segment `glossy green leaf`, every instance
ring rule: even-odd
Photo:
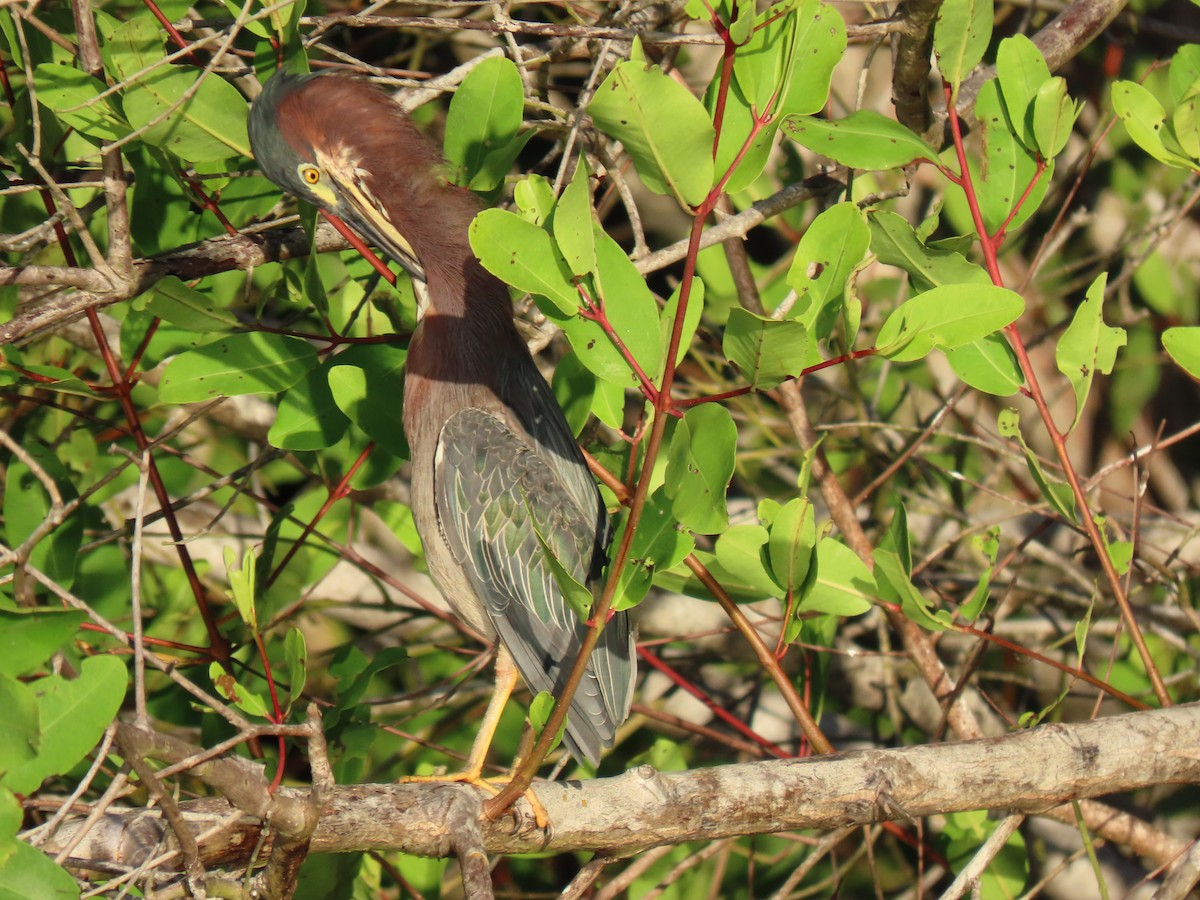
[[[195,73],[160,64],[130,84],[122,95],[122,109],[132,129],[144,129],[142,140],[191,163],[197,163],[251,156],[246,129],[248,103],[233,85],[216,75]],[[147,15],[133,18],[118,27],[108,43],[109,54],[120,80],[130,79],[149,66],[161,62],[163,37],[155,21]]]
[[[1178,104],[1172,114],[1172,128],[1174,135],[1182,150],[1194,160],[1200,159],[1200,94],[1196,94]]]
[[[871,110],[859,110],[847,118],[835,121],[800,116],[790,117],[783,122],[782,127],[785,134],[814,152],[853,168],[871,170],[880,170],[902,167],[918,159],[937,160],[938,153],[917,135],[896,121]]]
[[[944,348],[944,353],[951,368],[957,376],[973,388],[997,396],[1010,396],[1018,392],[1025,382],[1016,356],[1011,347],[1002,335],[993,334],[956,348]]]
[[[71,637],[86,618],[83,612],[40,608],[22,611],[0,609],[0,675],[16,676],[25,674],[48,661],[53,654]]]
[[[643,278],[618,244],[596,225],[595,233],[596,251],[595,302],[599,302],[619,341],[649,377],[660,370],[663,352],[660,336],[658,307]],[[625,387],[637,387],[640,383],[620,349],[596,320],[582,315],[566,317],[554,309],[542,307],[547,317],[560,327],[585,367],[604,380]]]
[[[56,112],[60,121],[91,137],[113,141],[130,134],[129,124],[112,103],[112,98],[98,99],[105,88],[100,81],[74,67],[58,63],[41,63],[35,70],[38,101]]]
[[[845,21],[834,7],[814,0],[804,0],[794,12],[795,29],[790,77],[786,78],[786,86],[778,108],[780,114],[813,114],[822,109],[827,102],[833,70],[843,57],[847,42]]]
[[[787,377],[798,375],[805,367],[809,349],[808,332],[802,324],[788,320],[776,320],[756,315],[737,306],[730,311],[723,340],[723,352],[748,382],[757,389],[768,389],[776,386]]]
[[[1162,335],[1162,344],[1170,358],[1185,371],[1194,378],[1200,380],[1200,327],[1174,327],[1164,331]]]
[[[669,446],[665,488],[666,494],[671,501],[673,514],[684,527],[703,534],[719,534],[728,526],[726,491],[734,470],[737,429],[728,411],[718,404],[704,404],[688,411],[676,427]]]
[[[388,453],[403,458],[410,454],[403,424],[403,368],[407,353],[396,347],[378,344],[360,344],[351,347],[333,359],[328,374],[329,386],[338,408],[359,428]]]
[[[1025,442],[1019,428],[1019,415],[1015,409],[1007,409],[999,411],[997,429],[1001,436],[1017,440],[1026,459],[1028,468],[1042,495],[1056,512],[1067,522],[1075,522],[1075,497],[1070,485],[1062,482],[1051,481],[1045,474],[1037,457]]]
[[[953,616],[946,610],[935,610],[932,604],[912,582],[901,563],[898,555],[892,550],[876,549],[872,555],[875,566],[875,581],[881,591],[888,587],[899,597],[902,610],[906,617],[926,630],[937,632],[950,628],[953,624]]]
[[[1169,68],[1169,87],[1172,99],[1176,104],[1180,104],[1192,97],[1200,94],[1200,44],[1190,43],[1179,47],[1175,52]]]
[[[867,218],[871,234],[871,248],[880,262],[900,268],[911,276],[914,290],[925,291],[933,287],[952,284],[991,284],[990,278],[982,267],[968,261],[962,254],[955,251],[928,247],[918,236],[910,224],[902,217],[889,211],[873,210]]]
[[[975,535],[971,540],[971,546],[985,556],[989,563],[981,573],[977,581],[975,590],[969,600],[960,606],[959,615],[968,621],[973,621],[982,614],[990,594],[990,584],[998,554],[1000,530],[999,526],[992,526],[986,533]]]
[[[869,247],[871,232],[864,216],[855,203],[841,202],[823,211],[814,219],[801,238],[787,276],[787,283],[797,294],[796,302],[788,317],[803,325],[818,339],[829,336],[840,312],[847,282]]]
[[[732,195],[749,188],[762,173],[768,161],[779,126],[775,120],[759,128],[751,141],[751,136],[755,128],[755,117],[736,82],[727,91],[720,137],[715,160],[715,173],[719,180],[736,162],[736,166],[725,182],[725,190]],[[713,112],[718,94],[719,81],[713,81],[705,97],[705,104],[711,114]]]
[[[680,528],[672,513],[672,503],[661,488],[649,497],[645,505],[630,547],[630,558],[619,579],[614,608],[620,610],[631,608],[641,602],[648,592],[656,572],[669,570],[684,560],[696,548],[693,536]],[[622,518],[613,539],[618,546],[628,525],[628,516]]]
[[[287,450],[315,450],[331,447],[343,438],[350,422],[339,408],[330,389],[329,376],[330,361],[322,365],[309,371],[280,398],[275,419],[268,432],[268,440],[272,446]]]
[[[231,335],[213,343],[179,355],[166,366],[159,388],[160,400],[165,403],[183,403],[207,401],[222,396],[236,396],[248,394],[274,394],[292,387],[319,363],[316,351],[307,341],[290,336],[261,332],[248,332]]]
[[[1161,104],[1148,89],[1139,84],[1129,81],[1119,81],[1112,85],[1112,99],[1114,108],[1134,142],[1154,158],[1169,166],[1195,168],[1194,162],[1187,157],[1164,127],[1166,114]]]
[[[934,48],[939,70],[944,80],[953,86],[955,95],[961,83],[981,61],[991,39],[994,11],[992,0],[944,0],[940,6],[934,30]]]
[[[596,248],[594,218],[592,210],[589,174],[586,161],[581,157],[576,167],[573,178],[564,190],[554,210],[552,230],[559,249],[574,275],[583,277],[596,269]]]
[[[759,114],[810,114],[819,111],[827,100],[831,75],[845,48],[845,24],[835,10],[815,0],[803,0],[799,3],[787,2],[775,4],[760,15],[750,39],[738,48],[734,58],[734,76],[748,106]]]
[[[985,224],[990,233],[994,233],[1012,216],[1008,226],[1010,230],[1019,226],[1034,213],[1048,189],[1053,172],[1050,161],[1039,178],[1036,151],[1029,151],[1015,135],[1000,97],[996,80],[984,84],[976,100],[976,110],[982,130],[982,166],[972,157],[969,163]]]
[[[261,718],[267,718],[269,708],[263,696],[259,693],[250,689],[223,668],[219,662],[213,661],[209,667],[209,676],[216,691],[223,699],[231,703],[239,710],[248,715]]]
[[[814,505],[806,498],[792,498],[774,516],[770,527],[769,555],[771,570],[775,579],[786,591],[799,591],[808,578],[817,540]]]
[[[568,350],[558,361],[553,373],[552,382],[552,389],[573,434],[578,437],[589,419],[597,384],[597,377],[584,367],[574,350]]]
[[[872,608],[872,600],[876,595],[875,581],[870,569],[852,550],[833,538],[825,537],[816,545],[817,577],[814,585],[806,593],[798,607],[799,611],[828,613],[843,616],[863,615]]]
[[[1023,299],[1013,291],[988,284],[964,284],[937,287],[918,295],[903,304],[890,315],[880,330],[876,344],[881,355],[899,362],[919,360],[936,347],[958,347],[979,340],[1016,320],[1024,310]]]
[[[712,153],[715,131],[700,101],[683,86],[655,67],[634,60],[618,64],[597,91],[588,109],[597,127],[623,143],[646,186],[657,193],[672,195],[685,205],[696,206],[706,197],[714,182]]]
[[[693,279],[683,322],[675,361],[678,366],[686,355],[700,322],[704,307],[705,285],[700,277],[696,275]],[[661,361],[665,363],[682,289],[682,281],[664,306],[660,318],[660,328],[662,339]],[[661,376],[663,369],[661,365],[656,375]]]
[[[522,218],[534,225],[541,226],[551,217],[557,201],[552,185],[544,176],[531,174],[519,179],[514,190],[514,200]]]
[[[1054,77],[1040,85],[1034,104],[1033,115],[1033,130],[1039,151],[1044,159],[1053,159],[1065,148],[1081,108],[1068,95],[1065,79]]]
[[[43,526],[52,509],[51,497],[40,479],[25,460],[11,459],[4,474],[4,495],[2,499],[2,521],[5,543],[14,548],[21,545]],[[74,514],[42,536],[29,554],[29,563],[67,589],[73,584],[78,556],[83,537],[83,521],[80,515]],[[63,501],[69,503],[78,497],[73,475],[65,463],[45,444],[33,437],[26,435],[22,447],[55,485]]]
[[[479,191],[490,191],[503,181],[524,142],[517,141],[523,115],[524,97],[520,75],[514,63],[505,56],[487,58],[470,72],[452,96],[446,121],[444,151],[447,159],[456,169],[455,181]]]
[[[146,308],[156,316],[185,330],[199,333],[224,332],[239,327],[240,323],[236,316],[215,304],[212,297],[191,288],[174,275],[168,275],[155,283]]]
[[[550,692],[540,691],[535,695],[530,704],[529,711],[529,722],[536,736],[540,736],[552,715],[555,703],[555,698]],[[567,720],[564,719],[559,731],[550,746],[551,751],[559,746],[566,731]]]
[[[53,858],[37,848],[20,840],[13,840],[13,854],[0,865],[0,898],[37,898],[41,900],[77,900],[80,896],[80,889],[71,874],[55,863]]]
[[[1118,351],[1127,341],[1125,329],[1105,325],[1102,313],[1107,273],[1101,273],[1088,289],[1085,299],[1076,310],[1071,322],[1062,335],[1056,347],[1056,365],[1071,384],[1075,397],[1075,416],[1068,432],[1074,431],[1079,422],[1097,370],[1105,374],[1111,374]]]
[[[1016,134],[1026,148],[1033,149],[1037,147],[1032,124],[1032,106],[1041,86],[1052,77],[1043,55],[1034,43],[1024,35],[1018,34],[1001,40],[997,53],[996,66],[1000,92],[1010,121]]]
[[[722,569],[744,586],[758,593],[763,597],[782,597],[785,592],[771,573],[771,566],[767,551],[771,536],[766,528],[757,524],[732,526],[718,537],[715,547],[716,559]]]
[[[0,783],[17,793],[31,793],[48,777],[69,772],[97,743],[116,715],[124,698],[127,676],[125,664],[116,656],[95,656],[83,660],[78,676],[70,680],[58,675],[47,676],[32,683],[38,704],[39,734],[37,755],[31,760],[0,775]]]
[[[477,214],[469,229],[469,238],[473,250],[483,266],[507,284],[520,290],[547,298],[562,314],[573,315],[579,307],[579,297],[570,268],[548,232],[516,214],[501,209],[487,209]]]

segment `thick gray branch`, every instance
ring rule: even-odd
[[[1200,782],[1200,703],[1168,709],[1134,713],[1076,725],[1049,725],[997,738],[888,750],[872,750],[804,760],[773,761],[670,773],[643,767],[612,778],[591,781],[535,784],[535,792],[549,814],[550,829],[539,832],[526,812],[482,824],[482,846],[490,853],[597,850],[620,856],[654,845],[801,829],[827,829],[973,809],[1005,809],[1037,815],[1066,801],[1166,784]],[[455,851],[454,838],[447,833],[448,799],[469,800],[478,809],[481,801],[471,788],[410,784],[340,786],[325,801],[310,851],[393,850],[438,857]],[[228,803],[213,799],[180,805],[198,833],[232,813]],[[231,848],[255,845],[259,824],[247,815],[236,828],[249,834],[224,834],[212,855],[228,859]],[[112,836],[141,827],[159,815],[138,810],[117,815],[125,824],[109,823]],[[308,792],[284,788],[272,802],[303,804]],[[92,841],[88,852],[102,856],[110,849]],[[1183,848],[1164,846],[1156,854],[1169,858]],[[112,851],[125,863],[137,862],[115,846]],[[69,822],[55,840],[70,840]]]

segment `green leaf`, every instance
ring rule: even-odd
[[[872,599],[876,594],[874,578],[869,568],[853,551],[833,538],[823,537],[816,547],[817,567],[817,577],[815,583],[802,599],[798,611],[812,611],[844,616],[863,615],[872,608]]]
[[[868,217],[871,236],[871,248],[880,262],[902,269],[910,275],[915,291],[926,291],[933,287],[944,285],[972,283],[990,285],[991,281],[985,270],[969,261],[959,252],[929,247],[919,238],[910,224],[900,216],[889,211],[873,210]]]
[[[1122,121],[1131,138],[1145,151],[1160,162],[1173,167],[1197,168],[1195,163],[1164,141],[1164,124],[1166,115],[1162,106],[1150,91],[1141,85],[1130,81],[1119,81],[1112,85],[1112,98],[1114,109]]]
[[[1075,416],[1068,432],[1072,432],[1079,423],[1096,371],[1111,374],[1115,362],[1117,351],[1126,344],[1127,337],[1124,329],[1105,325],[1102,313],[1107,273],[1101,273],[1088,289],[1085,300],[1080,304],[1056,347],[1056,365],[1071,384],[1075,395]]]
[[[597,127],[623,143],[646,186],[656,193],[673,195],[683,204],[694,207],[704,200],[714,182],[712,151],[715,134],[711,121],[698,99],[657,67],[634,61],[627,61],[617,66],[598,90],[588,109]]]
[[[1026,198],[1021,200],[1037,175],[1037,152],[1029,150],[1017,139],[1000,98],[996,79],[983,85],[976,100],[976,111],[982,128],[982,167],[972,158],[969,162],[985,224],[990,232],[995,233],[1021,202],[1021,207],[1007,227],[1014,229],[1035,212],[1047,190],[1053,173],[1050,162]]]
[[[514,190],[514,200],[522,218],[534,225],[541,227],[552,215],[556,202],[554,191],[549,181],[543,176],[531,174],[519,179]]]
[[[80,889],[72,876],[64,869],[55,863],[52,857],[21,840],[13,840],[13,854],[0,865],[0,897],[15,900],[35,897],[39,900],[77,900],[80,896]]]
[[[561,314],[572,315],[579,309],[579,297],[570,268],[548,232],[516,214],[505,210],[487,209],[477,214],[469,229],[469,238],[473,251],[485,268],[506,283],[520,290],[548,299]]]
[[[408,353],[396,347],[380,344],[361,344],[353,346],[333,359],[328,374],[330,391],[339,409],[358,427],[388,453],[404,458],[409,456],[409,447],[403,425],[403,367]]]
[[[800,3],[786,2],[775,4],[760,15],[748,40],[738,47],[734,59],[734,75],[739,89],[750,107],[759,114],[810,114],[819,111],[827,100],[831,75],[845,48],[845,25],[836,11],[816,0],[804,0]]]
[[[210,664],[209,675],[216,691],[226,701],[234,704],[237,709],[249,715],[264,718],[269,715],[269,708],[262,695],[249,689],[223,668],[219,662],[214,661]]]
[[[125,665],[120,659],[110,656],[97,656],[84,659],[78,677],[70,681],[56,674],[37,680],[30,685],[37,697],[40,728],[38,753],[35,758],[4,773],[0,782],[16,793],[31,794],[47,777],[67,773],[94,747],[113,720],[124,698],[127,676]]]
[[[4,473],[3,520],[5,542],[12,547],[21,545],[43,526],[52,509],[52,501],[46,487],[25,461],[12,459]],[[73,585],[79,550],[83,536],[83,517],[76,513],[69,516],[59,525],[41,537],[29,556],[30,563],[64,587]],[[26,436],[23,443],[26,451],[55,485],[64,503],[69,503],[78,497],[73,474],[51,449],[34,437]]]
[[[807,498],[794,498],[784,505],[773,518],[770,530],[769,555],[772,572],[776,581],[787,591],[799,591],[808,578],[817,540],[814,508]]]
[[[692,281],[687,307],[685,311],[676,360],[676,365],[680,364],[686,355],[689,347],[699,325],[704,308],[705,284],[699,276],[695,276]],[[680,300],[683,282],[676,288],[664,306],[660,316],[661,344],[662,349],[661,356],[664,366],[678,306]],[[661,365],[656,375],[661,376],[663,369]]]
[[[0,674],[0,706],[4,711],[5,728],[0,740],[0,777],[6,772],[32,762],[37,756],[41,746],[40,727],[40,714],[37,695],[33,687],[8,674]],[[3,834],[0,830],[0,870],[3,870]],[[0,801],[11,795],[0,785]],[[19,825],[21,816],[16,818]]]
[[[758,126],[758,130],[751,141],[755,126],[755,117],[736,82],[726,91],[724,113],[714,166],[719,180],[737,161],[736,167],[725,181],[725,191],[730,194],[736,194],[750,187],[763,172],[773,147],[778,128],[774,119],[765,125]],[[710,114],[714,113],[719,91],[719,80],[714,80],[705,95],[704,102]]]
[[[1017,319],[1025,309],[1022,298],[1013,291],[989,284],[961,284],[937,287],[916,296],[903,304],[890,315],[880,330],[876,344],[881,355],[899,362],[912,361],[923,357],[936,347],[958,347],[978,340],[1001,329]]]
[[[490,191],[502,182],[524,141],[516,141],[523,117],[524,97],[520,75],[514,63],[506,57],[498,56],[484,60],[472,70],[452,96],[446,122],[444,150],[447,160],[457,168],[455,181],[479,191]]]
[[[73,636],[86,617],[84,612],[47,609],[36,609],[21,611],[0,609],[0,674],[14,676],[23,675],[46,663],[59,647]]]
[[[306,683],[308,654],[306,640],[302,631],[298,627],[289,628],[284,639],[285,665],[285,673],[287,680],[289,706],[294,705],[301,697]]]
[[[881,592],[889,587],[899,598],[904,615],[924,629],[935,632],[945,630],[953,626],[953,616],[946,610],[935,610],[932,603],[915,587],[900,561],[900,557],[892,550],[876,549],[873,553],[876,583]]]
[[[997,53],[996,68],[1000,91],[1009,120],[1015,132],[1025,147],[1032,150],[1037,147],[1032,124],[1032,106],[1041,86],[1051,79],[1051,75],[1043,54],[1026,35],[1018,34],[1001,40]]]
[[[871,110],[859,110],[847,118],[835,121],[795,116],[787,118],[782,125],[784,132],[794,140],[816,153],[853,168],[871,170],[881,170],[902,167],[918,159],[937,160],[938,153],[917,135],[896,121]]]
[[[1200,94],[1200,44],[1192,43],[1183,45],[1176,50],[1169,68],[1169,87],[1172,99],[1178,105],[1193,97]]]
[[[643,278],[618,244],[597,225],[595,231],[597,272],[595,278],[596,295],[592,300],[602,302],[604,312],[617,337],[649,377],[661,370],[663,351],[660,336],[659,315],[656,303]],[[579,316],[564,317],[558,310],[542,307],[548,318],[560,327],[585,367],[604,380],[625,387],[637,387],[639,382],[622,353],[598,322],[589,317]]]
[[[1200,327],[1174,327],[1162,332],[1162,344],[1170,358],[1185,371],[1194,378],[1200,380]]]
[[[692,535],[681,529],[671,513],[671,502],[661,488],[648,498],[630,546],[630,559],[621,574],[613,609],[622,610],[636,606],[647,595],[656,572],[672,569],[695,550],[695,541]],[[618,546],[628,525],[628,517],[623,517],[613,537],[614,545]]]
[[[330,371],[333,361],[327,359],[322,365],[309,371],[279,399],[276,416],[268,432],[268,440],[272,446],[287,450],[317,450],[332,447],[345,436],[349,420],[339,407],[330,388]]]
[[[1016,356],[1008,342],[1001,334],[991,334],[980,340],[955,348],[944,348],[944,353],[951,368],[959,378],[975,389],[997,396],[1010,396],[1018,392],[1024,383],[1023,374]]]
[[[540,736],[547,724],[552,713],[555,703],[554,695],[546,691],[536,693],[530,704],[529,711],[529,722],[536,736]],[[551,751],[559,746],[565,733],[567,722],[565,717],[563,723],[550,747]]]
[[[934,31],[934,48],[939,70],[944,80],[952,85],[956,96],[960,84],[981,61],[991,39],[994,11],[992,0],[944,0],[939,9]]]
[[[715,547],[716,559],[722,569],[743,585],[759,593],[764,597],[780,597],[786,592],[772,575],[767,550],[771,537],[767,529],[758,523],[730,527],[718,537]]]
[[[134,17],[117,28],[108,42],[109,54],[118,76],[123,82],[137,76],[122,95],[122,108],[131,127],[136,130],[146,129],[141,136],[146,143],[170,152],[181,159],[196,163],[251,156],[246,128],[249,104],[233,85],[216,75],[181,70],[161,63],[163,37],[153,19],[147,15]],[[156,66],[148,73],[138,74],[151,65]]]
[[[787,283],[797,294],[796,304],[787,317],[796,320],[818,339],[828,337],[836,322],[849,278],[862,259],[870,244],[871,231],[863,214],[854,202],[841,202],[823,211],[814,219],[801,238],[787,276]]]
[[[146,308],[156,316],[184,330],[200,333],[225,332],[240,326],[240,322],[235,315],[214,304],[213,298],[186,285],[174,275],[168,275],[155,283]]]
[[[572,179],[563,192],[554,210],[552,227],[555,240],[569,267],[575,276],[584,276],[596,270],[596,249],[594,220],[592,209],[589,176],[586,160],[580,157]]]
[[[1053,509],[1067,522],[1075,522],[1075,496],[1069,484],[1049,480],[1043,471],[1040,462],[1024,440],[1019,427],[1019,416],[1016,409],[1002,409],[998,416],[998,432],[1002,437],[1014,438],[1019,442],[1030,472],[1043,497],[1048,501]]]
[[[804,325],[788,320],[776,320],[756,315],[738,306],[730,310],[723,341],[723,352],[750,384],[761,390],[775,387],[787,377],[799,374],[805,366],[808,352],[808,335]]]
[[[292,387],[319,363],[316,350],[306,341],[299,338],[262,332],[248,332],[229,336],[213,343],[179,355],[166,366],[159,388],[160,400],[165,403],[184,403],[206,401],[221,396],[235,396],[249,394],[274,394]]]
[[[224,560],[230,588],[225,592],[234,602],[235,607],[242,619],[254,633],[258,632],[256,593],[256,584],[257,553],[251,548],[246,550],[242,558],[242,565],[238,565],[237,551],[231,546],[225,545],[224,550]]]
[[[74,67],[58,63],[42,63],[35,68],[35,76],[38,101],[54,111],[60,121],[91,137],[113,142],[131,133],[129,124],[112,103],[112,98],[98,99],[105,87],[100,81]]]
[[[1200,95],[1193,95],[1179,104],[1175,109],[1172,115],[1172,127],[1174,135],[1181,148],[1186,153],[1193,159],[1200,159]]]
[[[672,504],[672,512],[681,524],[693,531],[705,534],[719,534],[728,526],[726,491],[734,470],[737,429],[728,410],[716,404],[705,404],[689,410],[674,431],[668,452],[665,491]]]
[[[1033,117],[1033,130],[1038,149],[1044,159],[1053,159],[1065,148],[1081,108],[1068,95],[1065,79],[1054,77],[1040,85],[1034,104]]]
[[[790,72],[785,74],[786,86],[778,108],[779,114],[813,114],[822,109],[827,102],[833,70],[843,57],[847,42],[845,22],[834,7],[814,0],[804,0],[792,13],[795,23],[795,33],[793,37]]]
[[[968,621],[974,621],[983,611],[990,594],[990,584],[999,550],[1000,526],[992,526],[986,533],[973,536],[970,544],[986,557],[989,563],[977,580],[976,588],[971,598],[959,608],[959,615]]]

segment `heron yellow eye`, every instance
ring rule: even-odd
[[[320,181],[321,177],[319,169],[314,166],[308,165],[302,165],[300,168],[300,173],[303,180],[310,185],[315,185]]]

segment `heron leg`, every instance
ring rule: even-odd
[[[504,646],[499,645],[495,665],[495,687],[486,709],[465,767],[460,772],[441,775],[419,776],[407,776],[398,780],[403,783],[453,782],[474,784],[494,794],[500,791],[492,782],[505,783],[508,779],[507,775],[496,779],[485,779],[482,773],[488,754],[505,707],[518,681],[519,674],[512,656]],[[548,817],[543,806],[530,789],[524,793],[532,808],[538,828],[545,828],[548,823]]]

